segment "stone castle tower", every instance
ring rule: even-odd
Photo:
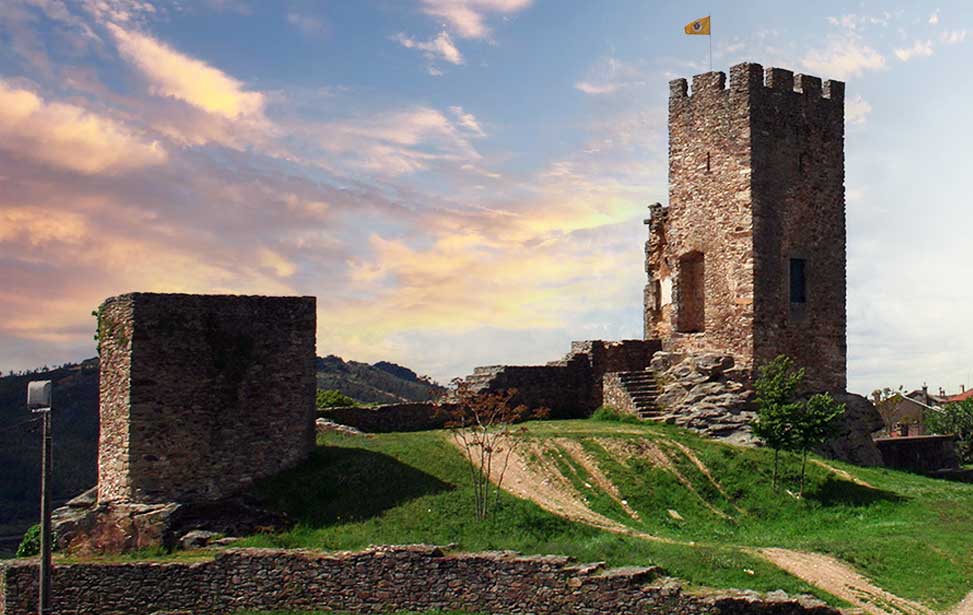
[[[712,72],[694,76],[690,91],[684,78],[670,82],[669,117],[669,206],[652,205],[646,249],[645,338],[660,338],[666,350],[706,349],[734,354],[741,365],[751,368],[784,353],[806,368],[808,389],[844,391],[846,383],[846,240],[844,182],[844,84],[792,72],[748,63],[731,67],[729,89],[723,72]]]

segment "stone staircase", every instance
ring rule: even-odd
[[[628,399],[626,405],[628,410],[644,420],[653,418],[659,415],[661,410],[656,402],[660,393],[655,374],[650,369],[641,371],[619,372],[615,374],[620,388]]]

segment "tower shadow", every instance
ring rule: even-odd
[[[360,448],[319,446],[305,462],[294,468],[256,485],[254,493],[268,508],[285,513],[296,523],[311,527],[320,527],[340,522],[357,521],[368,519],[409,500],[454,489],[452,485],[385,454]]]

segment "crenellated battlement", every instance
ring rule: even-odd
[[[713,71],[669,82],[669,202],[664,216],[653,209],[645,253],[648,282],[644,292],[645,336],[660,338],[666,351],[710,350],[733,355],[740,365],[752,367],[785,353],[807,369],[807,385],[822,390],[844,391],[846,358],[844,160],[844,83],[753,63],[733,65],[727,73]]]
[[[737,93],[755,93],[767,90],[789,92],[836,102],[844,102],[844,82],[833,80],[823,80],[815,76],[794,73],[786,69],[774,67],[763,68],[759,63],[743,63],[731,67],[728,88],[726,74],[721,71],[708,72],[693,76],[691,89],[686,78],[681,78],[670,81],[670,101],[685,98],[690,99],[697,95],[709,96],[718,93],[730,92]]]

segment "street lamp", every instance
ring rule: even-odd
[[[52,456],[51,426],[52,383],[49,379],[45,381],[33,381],[28,383],[27,404],[33,413],[40,414],[42,422],[41,500],[39,594],[38,615],[48,615],[51,611],[50,605],[51,571],[51,488]]]

